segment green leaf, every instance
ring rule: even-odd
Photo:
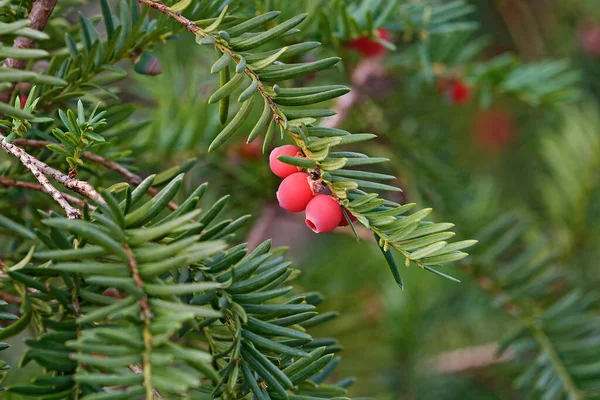
[[[223,69],[228,67],[229,64],[232,60],[231,54],[228,52],[226,52],[222,54],[222,55],[213,65],[211,68],[211,73],[215,73],[219,72]]]
[[[209,105],[217,102],[228,96],[240,85],[246,75],[242,73],[236,73],[229,81],[222,86],[214,93],[210,97],[208,101]]]
[[[18,108],[13,107],[5,103],[1,102],[0,103],[0,113],[10,116],[23,119],[30,120],[36,118],[30,113],[22,110]]]
[[[178,13],[183,11],[192,4],[192,0],[182,0],[178,2],[170,7],[169,8],[170,11]]]
[[[101,0],[100,4],[104,22],[108,38],[111,39],[113,36],[115,31],[113,18],[109,2],[108,0]]]
[[[273,54],[268,56],[249,65],[249,68],[254,71],[259,71],[271,65],[276,61],[287,51],[288,47],[283,47]]]
[[[300,14],[282,23],[267,31],[248,38],[237,38],[231,41],[231,44],[234,50],[241,51],[257,47],[270,41],[280,36],[294,27],[304,20],[308,14]]]
[[[248,87],[242,92],[238,98],[238,102],[243,102],[247,100],[255,93],[258,88],[258,80],[254,78],[253,76],[252,81]]]
[[[325,59],[309,63],[305,63],[295,66],[291,66],[280,69],[276,71],[259,73],[261,80],[265,82],[273,82],[291,79],[316,72],[323,70],[337,64],[341,59],[338,57],[331,57]]]
[[[379,245],[380,237],[377,233],[374,233],[374,238],[388,265],[396,282],[402,290],[403,288],[403,284],[399,269],[390,250],[385,250]]]
[[[274,100],[275,103],[286,106],[301,106],[315,104],[324,101],[339,97],[349,92],[351,90],[348,88],[340,88],[313,94],[294,97],[276,97]]]
[[[133,229],[128,229],[126,232],[129,238],[128,242],[132,245],[138,245],[144,243],[146,243],[166,235],[175,229],[192,220],[200,215],[201,210],[195,210],[182,215],[169,221],[149,228]]]
[[[280,11],[270,11],[250,19],[232,27],[228,28],[227,32],[229,33],[231,37],[238,36],[243,33],[250,31],[265,24],[280,15]]]
[[[33,232],[24,226],[15,222],[8,218],[0,214],[0,227],[5,229],[12,234],[15,234],[27,239],[31,240],[35,238],[35,236]]]
[[[151,295],[161,296],[176,295],[180,295],[221,288],[224,286],[218,282],[196,282],[198,283],[178,284],[144,284],[144,291]]]
[[[266,97],[264,100],[263,111],[261,116],[252,130],[247,139],[247,143],[249,143],[255,139],[265,128],[271,119],[271,110],[269,102]]]
[[[318,42],[303,42],[301,43],[295,44],[287,46],[287,51],[279,57],[282,59],[293,59],[296,57],[308,52],[313,49],[318,48],[321,44]],[[254,63],[266,58],[274,54],[280,50],[276,49],[259,53],[242,53],[246,59],[250,63]]]
[[[129,259],[127,254],[121,245],[91,223],[86,221],[53,218],[42,221],[45,225],[59,229],[63,229],[81,236],[89,241],[89,242],[98,244],[111,252],[123,260],[127,260]]]
[[[252,108],[254,97],[251,97],[250,99],[243,103],[240,109],[229,123],[217,136],[211,143],[208,150],[209,152],[214,150],[219,147],[230,138],[235,134],[249,114]]]
[[[333,175],[343,177],[354,178],[369,179],[388,180],[395,179],[395,176],[365,171],[353,170],[344,170],[338,169],[330,173]],[[347,165],[347,159],[337,159],[340,160],[346,160],[343,166]],[[327,168],[326,168],[323,169],[332,170]]]
[[[278,160],[284,163],[295,166],[303,168],[311,168],[313,169],[317,167],[317,165],[314,161],[307,158],[296,157],[283,155],[277,157]]]
[[[228,5],[225,5],[216,20],[211,24],[205,28],[204,27],[204,31],[209,32],[211,32],[215,30],[220,26],[224,19],[226,15],[228,9]]]
[[[207,307],[195,306],[178,303],[156,299],[149,299],[150,306],[156,307],[163,310],[167,312],[185,313],[189,313],[200,317],[209,318],[213,317],[218,318],[222,316],[220,312]]]
[[[221,124],[225,124],[228,118],[230,100],[230,96],[225,96],[219,103],[219,119]],[[230,79],[230,75],[229,68],[225,68],[220,71],[219,75],[220,79],[220,87],[224,86],[228,83]]]
[[[411,260],[417,260],[421,258],[423,258],[436,252],[440,250],[447,245],[447,243],[443,241],[438,242],[420,249],[409,254],[408,258]]]

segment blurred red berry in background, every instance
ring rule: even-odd
[[[509,110],[502,108],[495,108],[487,110],[481,110],[475,117],[473,123],[473,129],[474,141],[477,146],[483,150],[488,151],[496,151],[503,150],[512,143],[516,132],[514,118]]]
[[[592,22],[587,22],[582,25],[578,30],[578,40],[581,47],[586,54],[590,56],[596,57],[600,56],[600,25],[596,24]]]
[[[458,80],[453,83],[449,95],[451,104],[463,104],[467,102],[471,99],[471,91],[469,87],[462,81]]]
[[[347,47],[354,49],[360,53],[365,57],[370,58],[381,57],[388,53],[388,49],[380,43],[372,38],[368,36],[363,36],[358,38],[350,40],[346,44]],[[389,31],[384,28],[379,28],[376,33],[378,37],[389,42],[391,38]]]
[[[437,82],[437,88],[438,92],[446,98],[450,104],[455,104],[459,105],[468,102],[471,98],[471,90],[469,86],[463,81],[459,79],[452,79],[440,78]]]

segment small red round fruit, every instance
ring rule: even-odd
[[[340,223],[337,225],[340,227],[350,226],[346,218],[345,218],[343,214]],[[349,212],[346,210],[347,213],[350,219],[353,223],[357,221],[357,218]]]
[[[470,89],[463,81],[457,80],[452,85],[450,92],[450,100],[452,104],[463,104],[469,101],[471,97],[471,93]]]
[[[291,212],[299,212],[303,211],[314,196],[313,190],[310,183],[310,179],[309,175],[301,172],[297,172],[288,176],[282,181],[276,194],[280,207]]]
[[[326,195],[317,195],[309,202],[306,208],[306,217],[305,221],[307,226],[316,233],[327,232],[334,230],[340,223],[343,217],[341,207],[337,201],[333,197]]]
[[[270,154],[269,159],[270,168],[274,174],[281,178],[285,178],[301,170],[301,168],[284,163],[278,160],[277,156],[278,157],[282,155],[293,156],[297,156],[301,151],[298,147],[291,145],[286,145],[275,148]]]

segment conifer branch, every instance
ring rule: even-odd
[[[159,394],[152,388],[152,365],[150,359],[152,352],[152,335],[150,331],[150,323],[152,315],[148,302],[148,298],[145,294],[139,301],[141,309],[140,316],[143,322],[143,331],[142,331],[144,347],[142,365],[142,373],[144,377],[144,385],[146,393],[146,400],[151,400],[156,397],[161,398],[160,396],[154,396]],[[130,272],[136,287],[139,289],[143,290],[144,284],[139,272],[135,257],[129,246],[130,245],[125,245],[125,251],[127,255]]]
[[[525,329],[530,332],[533,338],[548,356],[548,358],[558,378],[561,382],[570,399],[581,400],[585,398],[585,396],[575,383],[564,362],[558,352],[554,344],[543,330],[536,325],[535,319],[525,314],[520,305],[513,301],[508,300],[510,297],[498,283],[488,277],[481,274],[476,266],[468,263],[464,271],[473,277],[478,286],[491,297],[505,299],[502,303],[502,309],[517,320]],[[535,309],[535,314],[541,314],[542,310]]]

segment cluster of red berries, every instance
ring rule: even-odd
[[[443,78],[438,80],[437,86],[438,92],[442,95],[452,104],[463,104],[467,102],[471,99],[471,90],[469,86],[463,81],[459,79],[454,79],[450,80]]]
[[[343,215],[342,208],[336,199],[330,195],[315,193],[316,182],[309,174],[302,172],[301,168],[284,163],[277,158],[281,156],[302,156],[302,151],[297,147],[290,144],[275,148],[270,154],[269,161],[271,171],[279,177],[283,178],[276,195],[280,206],[284,209],[291,212],[298,212],[305,211],[305,221],[307,226],[316,233],[333,231],[336,227],[349,225]]]
[[[363,36],[351,40],[346,43],[346,46],[353,49],[357,51],[361,54],[366,58],[378,58],[384,56],[389,50],[383,45],[369,36]],[[383,40],[390,41],[391,37],[389,31],[384,28],[379,28],[376,32],[377,36]]]

